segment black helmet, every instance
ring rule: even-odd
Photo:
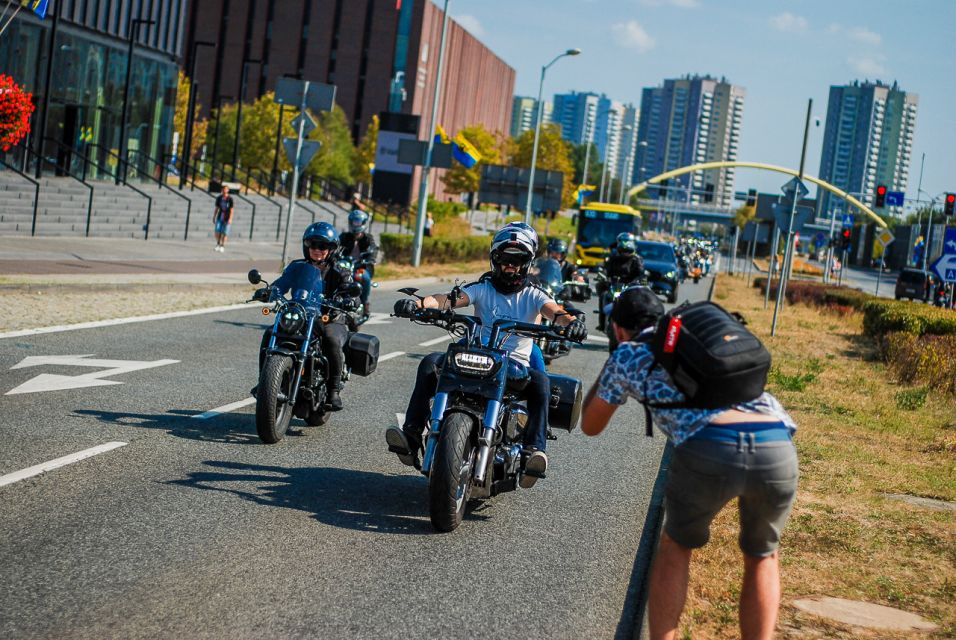
[[[303,234],[302,241],[302,247],[303,255],[306,260],[310,260],[309,249],[311,245],[327,246],[330,251],[329,258],[339,246],[339,237],[338,233],[332,225],[326,222],[318,222],[312,224],[307,227]]]
[[[537,252],[538,244],[537,234],[532,227],[523,223],[510,223],[499,230],[493,238],[490,258],[492,269],[492,284],[499,293],[513,293],[519,291],[526,283],[529,267]],[[518,266],[517,272],[507,274],[502,268],[505,263]]]
[[[561,260],[563,260],[567,257],[568,247],[567,242],[559,238],[553,238],[548,241],[547,250],[548,253],[559,253],[561,256]]]
[[[635,235],[628,232],[622,232],[617,236],[615,246],[618,254],[627,256],[634,255],[637,248]]]

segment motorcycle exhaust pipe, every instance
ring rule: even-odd
[[[425,450],[422,463],[422,470],[423,474],[428,475],[433,459],[438,440],[443,416],[447,407],[448,393],[438,393],[434,396],[429,431],[426,437]]]
[[[484,482],[485,473],[487,466],[499,413],[501,408],[501,402],[493,400],[488,403],[483,422],[483,429],[482,434],[479,439],[479,446],[478,459],[474,476],[475,482],[480,484]]]

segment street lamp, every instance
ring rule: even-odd
[[[127,136],[128,114],[134,45],[141,25],[152,25],[156,21],[136,18],[131,21],[128,39],[128,47],[126,77],[124,92],[122,114],[120,128],[120,149],[119,156],[121,160],[120,164],[117,168],[116,181],[118,185],[126,180],[127,152],[128,145]]]
[[[247,68],[249,64],[262,64],[262,60],[252,59],[244,59],[242,63],[240,81],[240,88],[237,109],[237,119],[234,143],[233,147],[231,181],[235,182],[236,178],[236,169],[238,161],[238,156],[241,128],[242,110],[243,102],[245,97],[247,78]]]
[[[215,47],[216,43],[205,41],[194,41],[192,48],[190,62],[190,91],[186,124],[184,135],[184,143],[182,155],[183,160],[180,178],[180,189],[182,189],[187,179],[191,157],[191,151],[194,123],[194,115],[196,100],[196,95],[198,88],[198,83],[195,79],[197,59],[198,47],[202,46]]]
[[[536,106],[537,114],[532,157],[529,175],[529,182],[525,218],[525,224],[531,224],[533,188],[535,168],[543,110],[542,97],[544,80],[547,69],[561,58],[568,56],[576,56],[580,54],[581,50],[577,48],[572,48],[557,56],[546,65],[542,67],[539,85],[539,89]]]

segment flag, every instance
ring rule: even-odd
[[[478,150],[459,132],[456,136],[452,150],[453,157],[465,167],[469,169],[473,167],[480,161],[482,156]]]
[[[40,19],[44,19],[46,16],[48,8],[49,0],[21,0],[21,5],[26,8],[28,8],[36,14]]]
[[[435,144],[449,144],[450,140],[447,134],[441,125],[436,125],[434,139]]]
[[[594,194],[596,187],[593,185],[582,184],[573,192],[572,197],[576,200],[578,204],[583,204],[585,198],[590,198]]]

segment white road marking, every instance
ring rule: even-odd
[[[385,355],[379,357],[378,362],[383,362],[406,354],[406,352],[400,351],[392,352]]]
[[[13,366],[10,370],[38,366],[58,365],[63,366],[102,367],[103,371],[71,376],[52,374],[40,374],[6,393],[5,395],[51,391],[96,386],[124,384],[120,381],[101,379],[107,377],[135,371],[178,363],[178,360],[167,359],[152,361],[90,359],[91,354],[79,355],[30,356]]]
[[[129,443],[114,441],[65,456],[18,471],[0,477],[0,486],[8,485],[27,478],[32,477],[105,452],[114,449],[127,445]]]
[[[405,419],[405,413],[396,413],[397,426],[401,427],[404,425]]]
[[[253,308],[257,305],[243,304],[232,305],[158,314],[72,324],[22,330],[0,333],[0,339],[66,331],[101,327],[182,317],[240,309]]]
[[[375,312],[371,312],[369,319],[362,326],[375,325],[380,325],[391,324],[392,320],[390,314]]]
[[[609,343],[609,338],[604,336],[596,335],[590,335],[586,338],[588,341],[592,341],[606,344]]]
[[[190,416],[195,419],[208,419],[253,404],[257,401],[254,397],[238,401],[212,409],[203,413]]]
[[[421,343],[420,342],[418,346],[426,347],[435,345],[452,339],[452,336],[446,335],[441,337],[433,339]]]

